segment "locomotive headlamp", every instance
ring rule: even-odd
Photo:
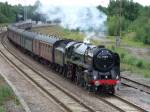
[[[95,85],[98,86],[100,85],[100,82],[99,81],[95,81]]]

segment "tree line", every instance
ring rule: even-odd
[[[107,20],[108,31],[109,35],[113,36],[117,36],[121,34],[123,36],[128,35],[130,39],[131,38],[135,39],[137,41],[141,41],[145,44],[149,44],[150,46],[150,6],[143,6],[138,3],[136,3],[131,0],[110,0],[110,2],[107,8],[100,6],[96,7],[100,10],[107,14],[108,17]],[[121,28],[121,33],[120,31]]]
[[[21,4],[12,6],[13,5],[11,5],[6,2],[4,3],[0,2],[0,23],[8,23],[17,22],[21,20],[24,20],[24,11],[28,11],[27,12],[26,14],[27,18],[37,21],[41,21],[39,20],[45,21],[45,20],[44,16],[36,11],[40,4],[40,1],[37,1],[33,6],[29,5],[30,6],[22,6]]]

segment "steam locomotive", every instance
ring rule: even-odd
[[[114,95],[115,92],[115,87],[120,80],[120,59],[118,54],[107,49],[103,46],[97,46],[90,44],[89,44],[68,39],[60,39],[52,35],[50,36],[40,34],[33,32],[26,31],[25,25],[25,23],[23,27],[21,23],[21,27],[24,29],[20,29],[19,24],[15,25],[12,25],[8,27],[8,39],[17,46],[33,56],[33,57],[37,59],[41,62],[48,65],[55,70],[62,74],[66,77],[73,81],[77,84],[82,86],[86,88],[90,91],[97,91],[95,92],[104,91]],[[29,27],[29,24],[26,26]]]

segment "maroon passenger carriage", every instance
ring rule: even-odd
[[[58,39],[57,37],[44,35],[19,29],[19,24],[15,25],[17,26],[13,25],[8,27],[8,39],[16,45],[25,50],[35,58],[36,58],[43,63],[49,65],[54,69],[73,81],[77,84],[83,86],[89,90],[92,91],[104,91],[113,94],[115,93],[115,87],[120,80],[120,59],[118,54],[107,49],[101,46],[97,46],[90,44],[79,42],[73,40],[63,39]],[[26,29],[25,26],[20,26],[25,29]],[[27,27],[29,27],[29,24],[27,24]]]

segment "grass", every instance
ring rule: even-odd
[[[0,23],[0,27],[3,26],[7,26],[9,24],[7,23]]]
[[[64,29],[64,35],[63,33],[64,36],[63,37],[67,39],[71,39],[80,41],[84,41],[83,40],[85,36],[83,33],[80,33],[76,31],[70,31],[66,29]]]
[[[135,39],[135,34],[136,33],[132,32],[124,35],[123,36],[121,40],[121,44],[122,46],[126,46],[140,48],[150,48],[150,45],[147,45],[140,41],[135,40],[137,41],[135,41],[134,37]],[[107,36],[107,38],[111,40],[113,42],[115,42],[116,37],[114,36]]]
[[[150,63],[143,59],[139,59],[135,56],[127,51],[126,49],[122,48],[115,48],[115,36],[107,36],[107,40],[108,38],[109,42],[103,42],[100,40],[93,40],[90,42],[96,45],[105,45],[107,49],[108,48],[120,54],[121,60],[121,69],[124,70],[129,70],[129,71],[144,75],[146,77],[150,77]],[[76,31],[71,31],[58,26],[51,26],[47,27],[44,28],[42,27],[40,28],[35,28],[31,30],[33,31],[40,32],[44,34],[51,34],[58,35],[62,38],[72,39],[80,41],[84,41],[83,40],[85,36],[85,35],[80,33]],[[135,34],[134,33],[130,33],[125,35],[124,36],[121,41],[121,46],[126,46],[140,48],[150,48],[150,46],[148,45],[146,45],[141,42],[134,41],[134,38],[133,38]]]
[[[0,87],[0,105],[3,105],[5,101],[7,101],[13,98],[14,97],[12,89],[7,85],[4,85]]]
[[[5,110],[1,105],[0,108],[0,112],[5,112]]]
[[[150,70],[141,68],[140,70],[139,67],[134,66],[129,64],[121,63],[121,71],[131,71],[133,73],[137,73],[139,75],[144,75],[145,78],[150,78]]]
[[[0,75],[0,112],[5,112],[4,106],[6,102],[11,100],[15,102],[17,106],[18,105],[20,104],[20,103],[18,99],[14,94],[12,89],[10,87],[4,80]]]
[[[33,28],[32,31],[44,33],[43,34],[51,35],[55,35],[59,37],[60,38],[72,39],[80,41],[82,41],[85,35],[76,31],[71,31],[63,28],[59,26],[51,26],[53,27],[49,26],[47,27],[43,27],[45,28],[40,27],[38,28]]]

